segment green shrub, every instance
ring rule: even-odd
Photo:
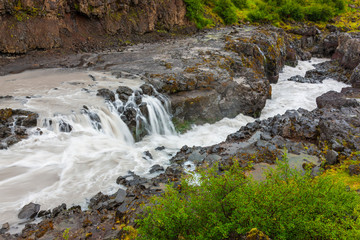
[[[232,24],[236,22],[237,22],[238,18],[236,12],[236,8],[231,0],[217,0],[217,3],[216,1],[215,6],[214,11],[224,20],[225,24]]]
[[[334,9],[327,5],[324,5],[316,4],[309,7],[306,7],[305,11],[307,19],[311,21],[317,22],[320,21],[327,21],[331,19],[334,15]]]
[[[296,2],[292,1],[290,1],[283,5],[282,5],[278,12],[279,12],[280,18],[284,20],[291,18],[292,19],[299,21],[304,19],[304,15],[302,7]]]
[[[339,11],[341,11],[345,9],[346,4],[344,0],[317,0],[318,3],[330,6]]]
[[[237,7],[239,9],[243,9],[248,7],[248,3],[247,0],[232,0],[232,2],[236,8]]]
[[[343,184],[333,181],[324,175],[313,179],[308,171],[305,175],[299,171],[291,169],[290,170],[285,153],[283,161],[279,161],[276,169],[267,173],[267,178],[262,182],[257,182],[245,176],[241,167],[235,162],[230,169],[219,175],[216,166],[206,171],[200,171],[197,181],[198,185],[194,184],[194,177],[185,179],[180,192],[172,187],[168,187],[163,197],[154,197],[151,201],[152,205],[144,209],[145,214],[137,222],[139,227],[140,239],[215,239],[226,239],[230,236],[238,238],[253,228],[257,228],[274,239],[360,239],[359,215],[358,210],[360,202],[360,198],[356,192],[347,190]]]
[[[208,26],[212,24],[212,21],[209,19],[204,17],[204,5],[202,1],[198,0],[184,0],[184,1],[186,5],[187,13],[187,17],[191,20],[193,20],[198,28],[201,29]]]

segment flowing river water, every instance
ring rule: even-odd
[[[96,96],[97,90],[101,88],[115,89],[121,84],[136,90],[143,82],[139,78],[133,77],[131,79],[117,78],[108,73],[55,69],[31,71],[0,77],[0,96],[11,95],[13,99],[0,99],[0,108],[20,108],[36,112],[40,115],[37,128],[41,128],[42,134],[34,128],[29,138],[18,143],[5,150],[0,150],[0,223],[9,222],[16,230],[17,214],[21,207],[30,202],[39,203],[42,210],[53,208],[62,203],[85,205],[90,197],[100,191],[107,193],[114,192],[119,187],[115,182],[116,178],[131,171],[143,176],[151,176],[148,169],[155,164],[167,165],[171,157],[184,145],[208,146],[225,140],[228,134],[235,132],[242,126],[255,120],[241,114],[233,119],[224,119],[216,123],[196,126],[186,133],[180,134],[175,132],[166,107],[155,97],[144,97],[143,101],[147,102],[150,120],[148,124],[150,134],[138,142],[134,141],[128,128],[114,109],[123,103],[118,99],[115,105],[106,104],[102,98]],[[304,76],[306,71],[314,68],[313,64],[323,62],[323,59],[313,59],[309,61],[301,61],[296,68],[286,66],[280,76],[279,82],[272,85],[272,99],[268,100],[260,118],[262,119],[283,113],[287,110],[302,108],[310,110],[316,108],[315,98],[331,90],[339,91],[348,85],[329,79],[325,80],[322,84],[308,84],[286,81],[290,77],[296,75]],[[81,111],[84,105],[101,119],[101,128],[95,127],[96,123],[89,116]],[[73,128],[70,133],[59,131],[58,123],[63,121],[70,124]],[[146,157],[144,151],[149,151],[153,158]],[[154,149],[161,146],[166,147],[162,152]]]

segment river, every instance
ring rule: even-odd
[[[16,215],[23,205],[32,202],[40,204],[42,210],[53,208],[64,202],[69,206],[77,204],[85,206],[90,197],[100,191],[107,193],[115,192],[119,186],[115,182],[116,178],[131,171],[143,176],[151,176],[148,169],[155,164],[167,166],[171,157],[184,145],[208,146],[225,140],[227,136],[255,119],[241,114],[233,119],[226,118],[216,123],[193,126],[191,130],[181,135],[175,132],[166,107],[161,105],[159,100],[153,97],[145,97],[150,115],[149,127],[152,133],[138,142],[134,141],[128,128],[114,109],[118,106],[105,103],[103,98],[96,96],[97,89],[104,88],[115,89],[120,85],[128,86],[133,89],[138,89],[143,82],[138,78],[116,78],[109,73],[103,72],[57,69],[43,69],[0,77],[0,95],[12,95],[13,99],[0,99],[0,108],[21,108],[39,113],[38,126],[43,134],[34,128],[29,138],[18,143],[5,150],[0,150],[0,223],[9,222],[15,230],[19,221]],[[324,59],[313,59],[309,61],[300,61],[296,68],[285,66],[277,84],[272,84],[272,99],[268,100],[260,118],[262,119],[283,113],[287,110],[302,108],[309,110],[316,108],[315,98],[331,90],[339,91],[348,85],[330,79],[324,80],[322,84],[308,84],[286,81],[290,77],[296,75],[304,76],[306,71],[314,68],[313,64],[325,61]],[[101,121],[101,128],[94,127],[94,121],[81,110],[85,104],[91,112],[98,114]],[[60,132],[57,123],[62,121],[72,125],[72,132]],[[162,152],[154,149],[162,146],[166,147]],[[152,159],[145,155],[144,151],[150,151]],[[119,99],[115,105],[123,104]]]

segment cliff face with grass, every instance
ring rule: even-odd
[[[161,31],[178,29],[185,25],[189,24],[185,18],[186,8],[183,0],[112,0],[108,1],[102,0],[38,0],[34,1],[24,0],[0,0],[0,19],[1,23],[0,30],[0,52],[14,54],[25,53],[30,50],[39,49],[48,49],[60,47],[65,47],[74,48],[87,45],[96,49],[96,45],[108,46],[112,46],[123,43],[126,36],[133,35],[140,35],[157,30]],[[109,37],[114,35],[118,37]]]

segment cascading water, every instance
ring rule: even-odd
[[[111,192],[119,188],[115,183],[117,176],[124,175],[130,170],[139,175],[150,176],[148,171],[153,164],[167,165],[170,157],[184,145],[195,145],[206,146],[224,141],[227,135],[236,131],[242,126],[255,119],[241,114],[233,119],[224,119],[216,123],[193,127],[191,131],[181,135],[176,134],[170,119],[168,101],[160,95],[142,96],[141,101],[137,98],[136,91],[143,82],[139,79],[117,79],[107,74],[91,72],[96,81],[89,77],[89,73],[69,72],[58,70],[42,70],[4,77],[0,77],[0,82],[15,79],[25,86],[30,77],[32,83],[18,91],[8,88],[0,91],[0,95],[12,94],[15,98],[0,102],[0,108],[8,107],[21,108],[39,113],[38,126],[42,131],[33,130],[29,138],[0,152],[0,223],[8,222],[12,224],[18,222],[17,213],[22,206],[32,201],[41,204],[41,209],[53,208],[64,202],[68,204],[85,204],[85,200],[100,191]],[[316,107],[315,98],[330,90],[338,91],[347,85],[331,80],[326,80],[321,84],[304,84],[285,81],[292,75],[304,75],[306,71],[313,68],[312,64],[321,62],[315,59],[311,62],[300,62],[296,68],[285,67],[278,84],[272,85],[273,91],[272,100],[268,101],[262,114],[262,118],[285,112],[286,110],[301,107],[311,110]],[[96,96],[96,91],[101,88],[115,89],[120,85],[126,85],[135,90],[126,102],[121,100],[119,95],[115,93],[115,102],[110,102]],[[125,124],[127,110],[135,115],[135,130],[138,135],[144,130],[149,134],[136,143],[133,138],[134,131]],[[151,153],[152,159],[143,155],[147,150]],[[24,92],[32,98],[21,96],[20,92]],[[154,150],[161,146],[165,147],[163,151]],[[50,85],[48,79],[52,79],[54,85]]]

